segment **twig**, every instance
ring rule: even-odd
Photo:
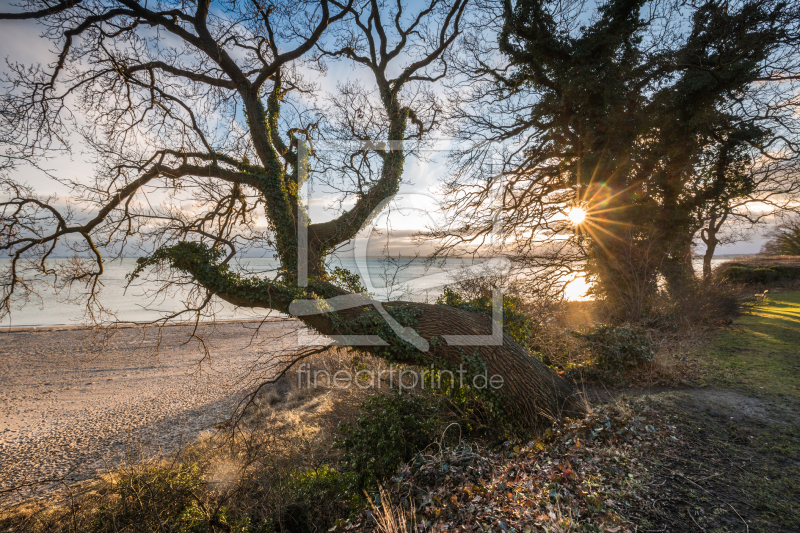
[[[733,510],[746,526],[746,533],[749,533],[749,526],[748,524],[741,516],[731,504],[726,502],[727,505]]]
[[[709,476],[703,477],[704,478],[699,478],[698,481],[704,481],[718,476],[722,475],[721,471],[720,473],[716,473]]]
[[[690,510],[687,509],[687,512],[694,523],[701,531],[705,532],[706,530],[700,526],[694,518]]]
[[[700,489],[709,494],[714,495],[713,493],[701,486],[691,479],[681,473],[677,472],[676,471],[677,476],[679,476],[684,479],[688,481]]]
[[[660,498],[655,500],[651,503],[651,506],[655,512],[656,509],[656,505],[658,502],[664,500]]]

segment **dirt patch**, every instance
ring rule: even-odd
[[[746,395],[736,391],[710,388],[688,391],[684,393],[695,403],[697,412],[727,423],[732,422],[743,426],[750,426],[756,428],[767,429],[774,425],[800,425],[800,412],[797,408],[797,402],[786,400],[784,402]]]
[[[787,532],[800,531],[800,489],[795,482],[800,476],[800,418],[797,404],[746,395],[735,391],[714,389],[701,389],[659,394],[653,397],[661,406],[660,410],[675,427],[676,440],[669,442],[659,455],[644,458],[651,475],[649,500],[633,508],[629,518],[639,525],[639,531],[742,531]]]

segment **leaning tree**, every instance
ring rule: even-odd
[[[410,144],[423,139],[436,126],[440,109],[429,86],[448,74],[449,49],[463,27],[467,0],[432,0],[411,12],[408,6],[375,0],[221,1],[66,0],[60,3],[29,0],[0,20],[34,20],[56,51],[50,64],[34,66],[8,63],[1,106],[4,155],[1,249],[11,255],[3,276],[2,314],[32,295],[41,281],[82,288],[91,309],[107,260],[133,249],[142,256],[132,277],[154,268],[171,273],[170,282],[193,285],[203,296],[189,310],[195,313],[215,298],[246,308],[264,308],[295,316],[324,335],[381,338],[359,348],[398,363],[454,366],[468,358],[505,377],[501,396],[529,427],[566,413],[581,413],[583,408],[569,385],[504,333],[500,344],[474,347],[451,345],[445,335],[487,335],[493,330],[489,317],[444,306],[398,301],[385,306],[351,291],[326,270],[325,257],[353,237],[398,190]],[[311,223],[299,199],[304,175],[317,169],[328,180],[341,176],[340,191],[352,201],[331,220]],[[232,258],[249,247],[270,247],[281,265],[277,276],[244,275],[230,267]],[[76,142],[93,156],[94,176],[70,176],[46,169],[45,158],[71,149]],[[64,202],[17,180],[23,165],[37,166],[69,194]],[[337,160],[314,152],[315,140],[357,140],[361,144]],[[325,97],[326,70],[350,65],[358,81],[339,83],[330,98]],[[58,246],[67,246],[75,257],[69,261],[51,259]],[[179,199],[189,197],[194,207],[184,210]]]
[[[586,14],[583,1],[485,0],[486,25],[496,24],[498,38],[481,31],[464,37],[451,100],[459,134],[473,142],[455,158],[456,173],[448,185],[451,212],[478,211],[501,196],[506,215],[501,223],[521,256],[536,256],[542,248],[566,250],[596,278],[596,294],[610,303],[619,319],[635,319],[645,313],[661,277],[678,294],[694,281],[690,250],[696,232],[713,219],[713,225],[742,198],[766,198],[771,191],[796,193],[797,187],[759,179],[756,167],[793,164],[798,155],[797,85],[800,62],[800,12],[797,3],[779,1],[689,1],[608,0]],[[449,232],[455,241],[476,240],[496,230],[497,217],[464,220],[455,215]],[[571,208],[588,212],[587,218],[574,225],[566,218]]]

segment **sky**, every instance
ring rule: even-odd
[[[437,184],[448,175],[443,163],[446,150],[446,142],[444,150],[429,154],[430,161],[408,160],[400,193],[392,204],[374,222],[375,227],[383,229],[383,234],[370,240],[369,255],[381,255],[385,243],[390,245],[392,255],[412,256],[416,253],[427,254],[430,248],[415,242],[413,235],[437,223]],[[0,57],[25,64],[50,63],[53,59],[53,47],[50,42],[39,37],[41,30],[34,22],[3,21],[0,39]],[[56,170],[59,176],[78,179],[92,174],[92,167],[86,160],[80,145],[76,143],[76,151],[70,156],[60,156],[45,163],[46,167]],[[41,195],[53,193],[64,196],[66,189],[34,169],[23,167],[12,176],[18,180],[34,185]],[[718,247],[717,254],[745,254],[758,252],[765,238],[755,233],[750,240]],[[309,208],[312,221],[316,222],[331,218],[334,214],[329,210],[330,198],[311,196]],[[350,69],[335,67],[321,84],[333,84],[337,80],[356,75]],[[9,7],[9,0],[0,0],[0,11],[17,11]],[[392,236],[387,240],[386,227],[392,227]]]
[[[382,256],[388,243],[391,255],[413,256],[417,254],[425,255],[433,249],[419,242],[413,236],[437,223],[436,204],[438,200],[435,190],[440,180],[445,176],[444,157],[448,143],[444,142],[444,148],[427,152],[424,161],[413,157],[407,158],[401,190],[392,202],[370,225],[381,233],[369,237],[369,255]],[[7,72],[6,60],[30,65],[51,63],[55,57],[53,43],[40,37],[42,28],[32,21],[3,21],[0,42],[0,56],[4,60],[2,71]],[[87,161],[89,154],[82,148],[78,137],[73,137],[73,154],[56,156],[44,162],[43,167],[56,173],[59,177],[74,179],[92,175],[94,167]],[[34,186],[40,195],[58,194],[62,201],[69,191],[39,170],[29,167],[22,167],[11,175],[14,179]],[[309,213],[313,223],[332,219],[335,215],[332,198],[321,193],[320,187],[316,187],[314,193],[309,193]],[[332,63],[326,78],[317,78],[323,89],[333,89],[336,83],[359,77],[359,73],[345,65]],[[19,11],[9,7],[9,0],[0,0],[0,11]],[[343,248],[342,253],[347,256],[353,245]],[[363,231],[361,237],[369,235],[369,231]]]

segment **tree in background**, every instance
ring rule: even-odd
[[[51,172],[50,178],[68,191],[67,203],[40,195],[9,172],[2,181],[0,248],[12,257],[2,277],[2,315],[34,295],[43,282],[81,294],[95,323],[106,319],[96,298],[107,259],[132,252],[142,256],[132,277],[154,272],[169,287],[190,285],[194,296],[181,313],[201,317],[215,297],[240,307],[269,309],[295,316],[324,335],[377,335],[387,342],[360,347],[394,362],[454,366],[468,360],[506,378],[501,395],[523,424],[536,427],[566,412],[583,412],[569,385],[505,334],[500,346],[451,347],[441,335],[489,335],[490,317],[446,306],[394,301],[383,308],[337,281],[326,268],[325,257],[350,239],[399,189],[410,142],[420,140],[436,127],[439,107],[429,87],[448,73],[448,50],[461,31],[467,0],[433,0],[412,10],[401,3],[380,3],[374,0],[220,1],[69,0],[56,4],[30,0],[22,3],[23,12],[0,14],[0,20],[35,20],[56,51],[50,65],[10,65],[0,106],[6,165],[37,165],[51,154],[72,153],[76,138],[94,157],[96,175],[73,177]],[[338,177],[339,201],[351,200],[351,206],[329,221],[309,223],[298,200],[304,165],[330,182]],[[273,249],[281,265],[276,278],[238,273],[229,264],[240,252],[250,249]],[[358,81],[339,84],[331,94],[312,81],[338,60],[355,67]],[[313,151],[318,140],[359,140],[359,146],[335,161]],[[75,256],[68,262],[51,259],[57,245],[68,246]],[[339,297],[352,304],[335,311],[321,300]],[[387,316],[409,330],[402,337],[387,324]],[[300,244],[308,246],[301,263]],[[308,242],[300,242],[305,227]]]
[[[772,255],[800,255],[800,220],[796,219],[781,222],[769,235],[769,239],[762,248],[761,253]]]
[[[483,31],[462,39],[461,79],[453,85],[452,101],[459,136],[476,142],[454,159],[455,176],[447,185],[453,218],[448,232],[455,241],[477,243],[501,223],[506,244],[523,258],[567,252],[574,261],[584,262],[596,281],[595,294],[609,305],[618,320],[636,319],[647,314],[661,276],[674,295],[682,293],[695,281],[691,260],[692,240],[707,220],[716,225],[738,198],[759,198],[763,184],[752,170],[766,164],[790,167],[797,161],[798,131],[796,88],[800,63],[798,5],[781,1],[701,2],[649,2],[645,0],[609,0],[590,15],[583,12],[583,2],[520,1],[484,2],[488,26],[497,17],[499,36],[494,42]],[[506,218],[471,217],[499,198]],[[570,221],[572,209],[587,213]]]
[[[750,176],[745,180],[738,181],[752,184],[745,190],[729,189],[721,191],[715,201],[709,203],[701,218],[702,225],[697,234],[705,247],[703,258],[703,279],[709,282],[712,278],[712,268],[711,261],[718,245],[738,242],[746,238],[754,229],[767,223],[776,216],[785,216],[800,209],[797,199],[800,194],[800,171],[797,167],[797,160],[781,161],[773,161],[767,160],[756,166],[734,170],[735,165],[729,165],[728,171],[749,172]],[[716,165],[712,165],[711,172],[720,172]]]

